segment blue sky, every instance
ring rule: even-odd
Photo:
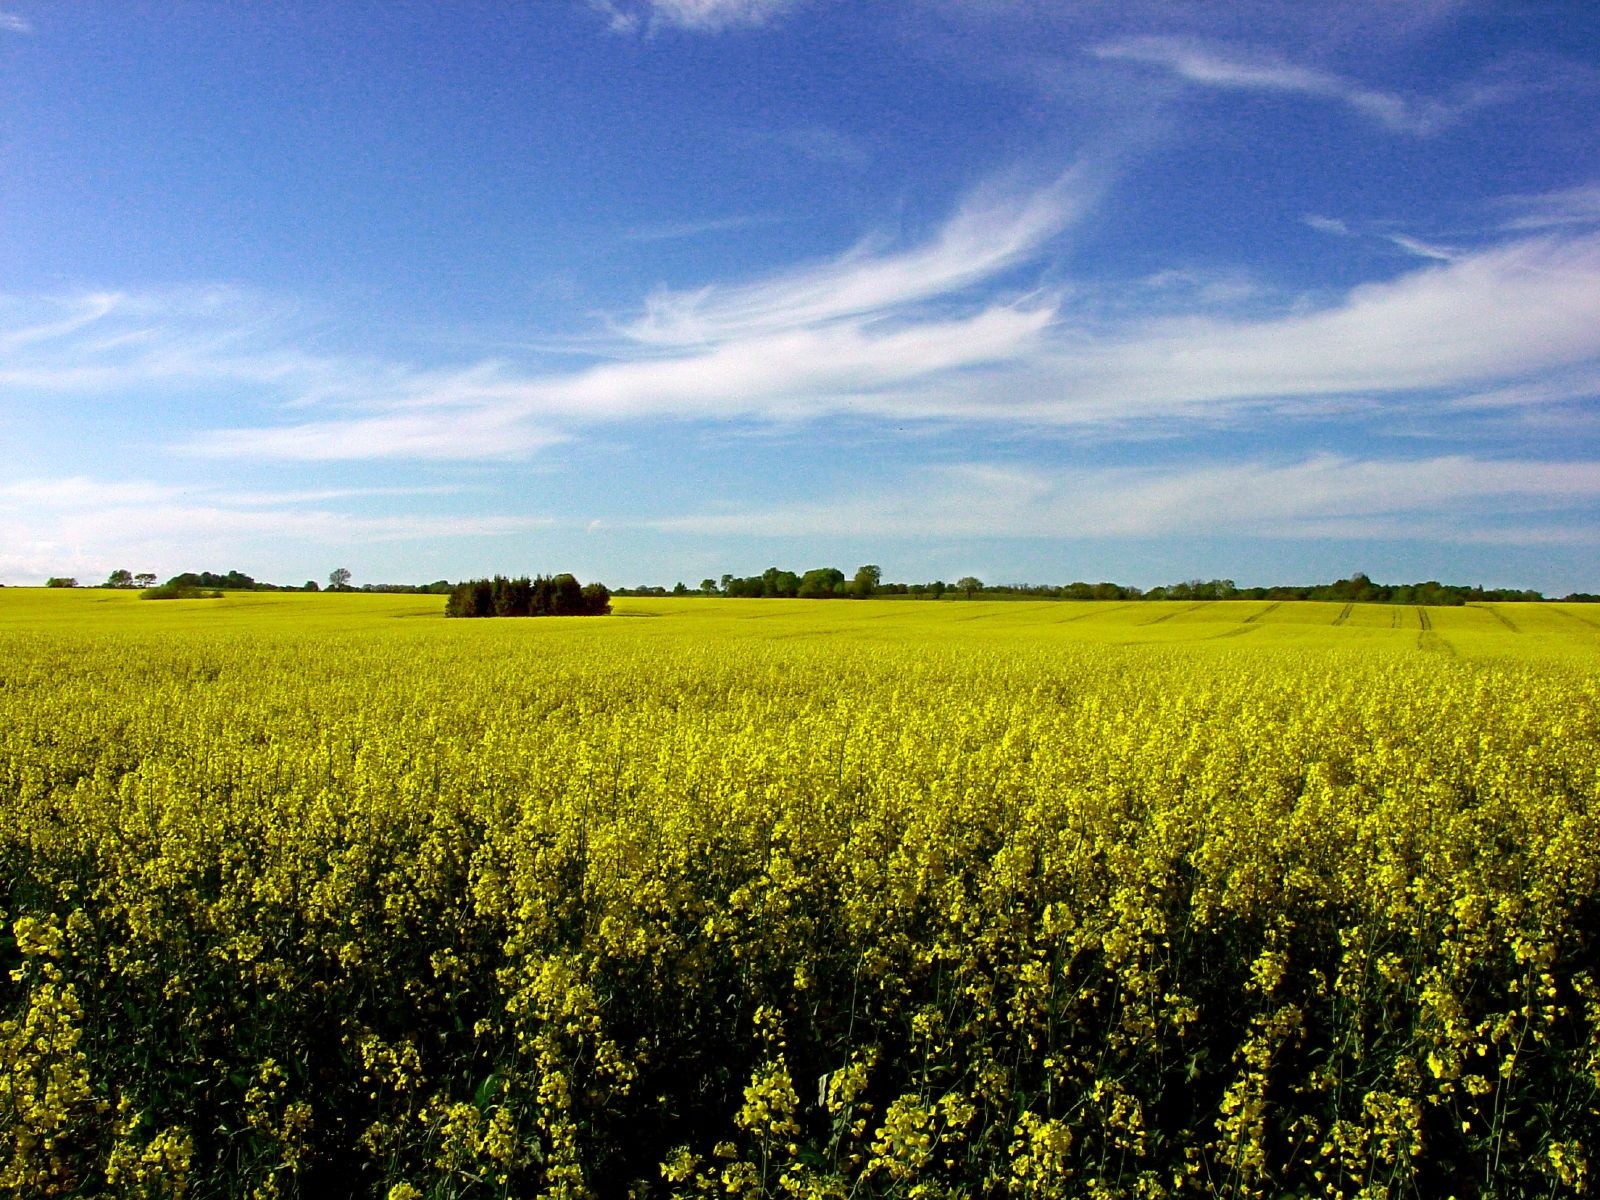
[[[1059,3],[1029,0],[540,0],[536,3],[79,3],[0,0],[0,582],[229,568],[292,583],[347,565],[360,583],[564,569],[617,586],[875,561],[889,579],[928,579],[1309,582],[1350,573],[1600,592],[1600,7],[1587,3]]]

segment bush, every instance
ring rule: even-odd
[[[146,600],[212,599],[221,597],[221,591],[213,589],[205,589],[188,584],[170,583],[146,589],[139,593],[139,599]]]

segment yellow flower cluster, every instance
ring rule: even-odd
[[[446,622],[408,597],[237,597],[195,611],[66,597],[60,616],[10,619],[0,619],[0,1191],[16,1195],[494,1197],[1330,1197],[1581,1193],[1591,1181],[1600,1111],[1600,627],[1554,606],[1436,618],[1432,638],[1318,605],[1108,605],[638,601],[608,621]]]

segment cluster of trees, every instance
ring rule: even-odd
[[[145,600],[214,599],[222,597],[222,590],[203,588],[193,585],[170,582],[159,586],[146,588],[140,592],[140,599]]]
[[[1021,584],[989,586],[974,576],[964,576],[951,583],[939,579],[926,583],[884,582],[880,566],[866,563],[849,579],[835,567],[814,568],[801,574],[771,566],[759,576],[739,577],[725,573],[720,580],[704,578],[696,590],[679,581],[671,590],[656,585],[617,590],[617,596],[638,596],[699,595],[756,598],[862,599],[874,596],[903,596],[920,599],[940,599],[951,593],[970,599],[982,596],[1060,599],[1120,599],[1140,596],[1139,590],[1108,583],[1088,584],[1076,583],[1062,587]]]
[[[847,579],[842,571],[831,567],[816,568],[800,574],[776,567],[770,567],[760,575],[745,577],[724,574],[719,581],[709,578],[703,579],[696,592],[680,582],[669,592],[666,588],[646,586],[618,590],[617,595],[647,596],[695,594],[746,597],[827,599],[834,598],[865,598],[892,590],[903,585],[883,584],[881,570],[875,563],[861,566],[852,578]]]
[[[262,591],[286,590],[275,585],[258,581],[248,575],[236,570],[231,570],[223,574],[206,571],[182,573],[167,580],[167,586],[200,588],[217,590]]]
[[[600,616],[610,613],[610,591],[600,583],[581,584],[572,574],[562,573],[554,576],[516,577],[495,576],[491,579],[474,579],[457,584],[449,592],[446,608],[446,617]]]
[[[876,593],[881,587],[882,573],[878,565],[868,564],[860,567],[851,579],[847,580],[843,572],[833,567],[814,568],[801,574],[771,566],[760,575],[741,578],[725,574],[717,591],[722,595],[740,597],[789,597],[823,599],[834,598],[866,598]],[[702,581],[702,590],[711,581]]]
[[[106,581],[100,587],[114,589],[150,588],[155,585],[157,577],[154,573],[146,572],[135,574],[125,569],[119,569],[110,573]],[[53,586],[57,581],[51,581]]]

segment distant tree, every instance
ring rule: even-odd
[[[273,590],[271,584],[260,584],[252,577],[236,570],[231,570],[225,574],[219,574],[207,571],[197,572],[186,572],[173,577],[167,581],[168,586],[197,588],[215,590]]]
[[[553,596],[552,615],[563,616],[583,615],[584,605],[581,583],[570,573],[556,575],[551,582]]]
[[[809,569],[801,579],[796,592],[797,597],[810,599],[829,598],[838,595],[846,580],[842,572],[834,567]]]
[[[52,588],[75,588],[79,585],[76,577],[51,577],[46,581],[46,586]]]
[[[146,589],[154,586],[157,582],[157,574],[149,572],[141,572],[134,577],[134,586],[142,589]]]
[[[460,583],[447,598],[446,617],[486,617],[493,614],[491,580],[481,579]]]
[[[690,594],[689,589],[684,582],[680,581],[676,582],[672,590],[672,594],[676,596],[682,596]]]
[[[711,578],[704,578],[699,585],[699,590],[702,594],[709,595],[713,595],[717,593],[718,589],[717,581]]]
[[[319,584],[314,580],[307,580],[303,586],[302,590],[309,593],[320,592]]]
[[[533,589],[530,581],[526,576],[514,579],[496,575],[491,582],[491,600],[492,614],[496,616],[529,616],[532,610]]]
[[[874,564],[867,564],[860,567],[853,578],[851,588],[852,594],[858,598],[868,598],[877,591],[882,581],[882,575],[881,568]]]
[[[596,582],[585,585],[582,589],[583,615],[598,616],[609,614],[611,610],[609,590],[602,584]]]
[[[132,587],[134,578],[132,572],[126,569],[118,569],[111,572],[103,586],[107,588],[123,589]]]
[[[169,582],[160,586],[147,588],[138,593],[141,600],[170,600],[213,599],[220,598],[223,594],[221,590],[201,587],[192,584]]]
[[[956,581],[955,587],[964,593],[969,600],[979,591],[983,589],[983,584],[977,577],[969,575],[961,578]]]
[[[341,567],[331,572],[329,576],[330,590],[341,591],[348,588],[352,575],[349,569]]]
[[[799,593],[801,578],[793,572],[770,566],[761,577],[761,589],[759,594],[764,597],[796,597]]]

